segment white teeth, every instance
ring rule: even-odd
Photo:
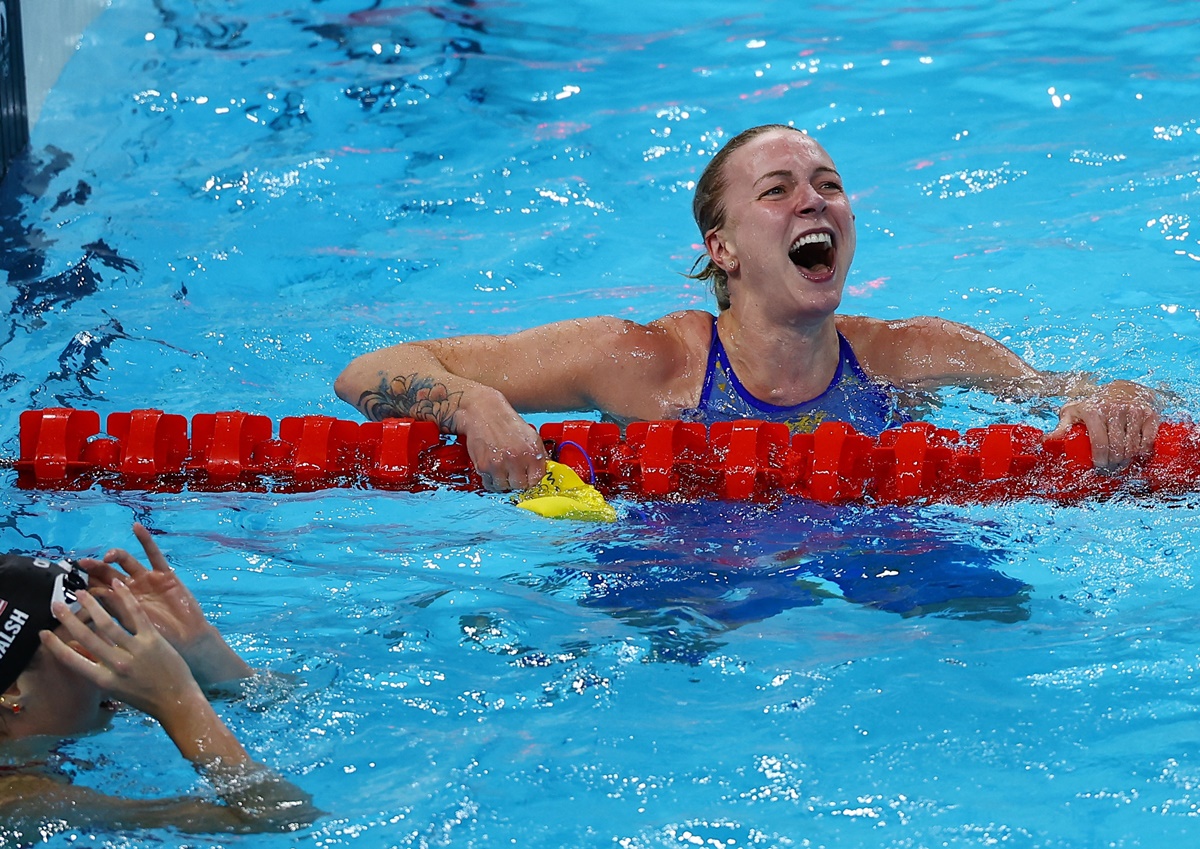
[[[832,238],[830,234],[826,233],[812,233],[799,237],[791,246],[790,251],[794,251],[805,245],[816,244],[822,244],[828,247],[832,247]]]

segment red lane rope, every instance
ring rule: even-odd
[[[570,420],[542,425],[540,435],[560,461],[589,476],[602,493],[637,498],[767,500],[789,494],[826,503],[939,501],[986,502],[1037,497],[1066,502],[1108,495],[1123,487],[1164,494],[1200,490],[1200,431],[1190,423],[1168,422],[1161,425],[1153,456],[1113,476],[1092,469],[1090,443],[1081,425],[1062,438],[1048,440],[1039,428],[1001,423],[961,433],[913,422],[871,438],[842,423],[824,423],[812,433],[791,435],[785,425],[748,420],[708,425],[670,421],[631,423],[623,435],[616,424]],[[104,434],[95,411],[54,408],[22,412],[20,419],[20,458],[14,462],[20,488],[83,489],[98,484],[112,489],[180,490],[310,491],[341,486],[417,491],[434,487],[481,488],[462,439],[441,435],[434,423],[400,419],[360,423],[320,415],[282,418],[277,434],[269,417],[241,412],[197,413],[188,424],[186,417],[151,409],[109,414]]]

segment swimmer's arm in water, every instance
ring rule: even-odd
[[[665,418],[676,401],[673,394],[675,379],[686,368],[679,326],[688,323],[687,314],[676,314],[645,326],[607,316],[560,322],[505,336],[467,336],[402,344],[363,355],[350,364],[334,383],[337,394],[374,420],[406,416],[435,422],[442,430],[467,437],[469,453],[487,488],[495,490],[522,489],[535,485],[545,471],[545,454],[537,434],[518,413],[600,410],[621,418]]]
[[[44,840],[48,823],[64,823],[68,827],[100,827],[115,830],[169,828],[187,834],[289,832],[308,826],[320,816],[308,797],[288,782],[277,778],[243,791],[248,798],[245,804],[233,804],[193,797],[176,797],[153,799],[131,799],[109,795],[44,775],[22,773],[0,777],[0,846],[40,843]]]
[[[111,549],[102,560],[84,559],[79,564],[88,572],[93,595],[103,600],[109,596],[115,583],[122,583],[131,590],[147,617],[175,650],[184,658],[193,676],[202,688],[251,676],[255,673],[226,642],[217,629],[207,620],[197,600],[169,564],[147,529],[140,524],[134,524],[133,531],[145,553],[149,569],[124,549]]]
[[[935,388],[948,385],[971,386],[1002,396],[1018,398],[1059,397],[1071,399],[1059,409],[1059,426],[1047,436],[1060,436],[1079,422],[1087,427],[1096,467],[1116,469],[1151,453],[1163,403],[1155,391],[1131,381],[1116,380],[1102,385],[1086,375],[1039,372],[998,341],[966,325],[929,317],[892,322],[857,317],[839,317],[839,328],[847,336],[868,373],[902,387]]]
[[[56,631],[42,631],[42,647],[53,653],[57,660],[107,693],[158,720],[179,751],[209,780],[225,805],[224,818],[275,828],[281,820],[311,822],[313,812],[308,795],[252,760],[235,736],[216,714],[182,658],[160,634],[128,587],[117,581],[108,596],[108,605],[116,612],[116,618],[87,591],[76,594],[80,605],[91,621],[90,627],[60,602],[51,608],[73,645],[68,645]]]

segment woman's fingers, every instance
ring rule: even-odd
[[[42,630],[39,635],[43,647],[52,653],[59,663],[76,673],[98,684],[103,685],[99,679],[102,674],[102,667],[84,655],[79,651],[66,644],[54,631]]]
[[[102,595],[94,593],[92,595],[101,602],[104,609],[109,615],[106,619],[106,627],[116,628],[126,632],[137,634],[142,627],[135,624],[138,620],[138,614],[142,613],[141,607],[131,588],[123,582],[119,582]]]
[[[113,652],[116,647],[113,641],[106,637],[102,637],[86,624],[66,605],[59,602],[52,605],[52,612],[75,646],[69,646],[87,661],[89,667],[105,661],[111,662]],[[101,605],[86,592],[79,592],[76,597],[82,609],[91,617],[93,625],[99,629],[102,620],[112,621],[112,617],[105,611]],[[77,662],[73,667],[77,669],[81,667]]]
[[[170,574],[174,572],[154,540],[149,530],[139,523],[134,523],[133,531],[144,551],[151,568],[149,569],[133,555],[125,549],[115,548],[108,551],[103,558],[103,562],[109,564],[117,564],[131,577],[135,579],[146,573],[153,571],[164,572]]]
[[[109,664],[118,662],[122,659],[116,652],[131,653],[134,639],[150,625],[130,589],[122,583],[117,583],[112,589],[109,600],[120,618],[120,622],[88,592],[77,593],[77,599],[83,611],[90,617],[91,625],[86,624],[64,604],[56,603],[51,610],[62,626],[85,653],[98,662]]]
[[[77,564],[89,575],[89,586],[93,588],[100,587],[109,587],[116,581],[123,580],[124,576],[108,563],[94,558],[81,558]]]
[[[1110,471],[1122,468],[1135,460],[1149,456],[1152,452],[1161,418],[1156,408],[1137,397],[1132,399],[1094,397],[1065,404],[1060,412],[1060,424],[1049,436],[1063,436],[1073,424],[1082,423],[1086,427],[1091,445],[1094,465],[1099,469]]]
[[[521,464],[510,469],[496,470],[494,472],[480,471],[480,478],[485,490],[492,492],[522,491],[530,488],[538,483],[545,474],[546,467],[544,459],[538,459],[531,465]]]
[[[1140,439],[1139,452],[1141,456],[1148,457],[1152,455],[1154,446],[1161,421],[1160,415],[1156,412],[1143,418],[1140,429]]]
[[[174,571],[169,564],[154,540],[151,532],[140,523],[134,523],[133,532],[141,545],[153,570],[169,573]]]
[[[1156,411],[1125,405],[1112,404],[1100,406],[1094,417],[1085,417],[1093,444],[1094,460],[1097,466],[1110,469],[1119,469],[1136,460],[1143,459],[1151,455],[1158,429],[1160,418]],[[1103,446],[1103,451],[1096,450],[1097,445]]]
[[[527,489],[537,484],[545,473],[547,459],[544,445],[534,429],[522,420],[518,419],[518,423],[509,440],[489,439],[468,440],[468,451],[485,489],[492,492],[517,491]]]
[[[110,564],[116,563],[131,577],[135,579],[149,570],[129,552],[124,549],[116,548],[109,550],[104,556],[104,562]]]
[[[1119,433],[1121,448],[1120,465],[1126,465],[1141,456],[1141,433],[1140,418],[1135,415],[1134,411],[1124,407],[1114,419]]]
[[[131,637],[149,630],[153,633],[153,626],[133,591],[123,583],[118,583],[112,590],[117,616],[106,616],[107,621],[103,623],[105,637],[111,632],[116,637],[123,635]],[[99,603],[92,600],[95,607],[100,608]]]
[[[1096,464],[1108,469],[1117,469],[1127,464],[1129,458],[1127,447],[1127,410],[1122,407],[1111,408],[1106,405],[1101,407],[1095,412],[1096,432],[1102,432],[1106,451],[1105,460]]]
[[[78,599],[83,610],[88,613],[92,621],[90,633],[93,637],[101,638],[106,647],[124,648],[131,637],[130,632],[92,596],[80,594]],[[112,597],[118,609],[124,607],[124,599],[120,596],[119,590],[115,590]],[[90,648],[72,628],[71,633],[86,647]],[[117,610],[119,615],[124,610]]]

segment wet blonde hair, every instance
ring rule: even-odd
[[[727,186],[727,181],[724,174],[724,167],[731,154],[759,136],[769,132],[779,130],[804,133],[794,127],[782,124],[764,124],[747,129],[730,139],[712,158],[702,173],[697,185],[692,203],[693,215],[703,240],[711,230],[724,226],[726,211],[723,197]],[[727,273],[717,265],[706,251],[697,258],[687,276],[692,279],[708,281],[716,297],[719,310],[724,311],[731,306]]]

